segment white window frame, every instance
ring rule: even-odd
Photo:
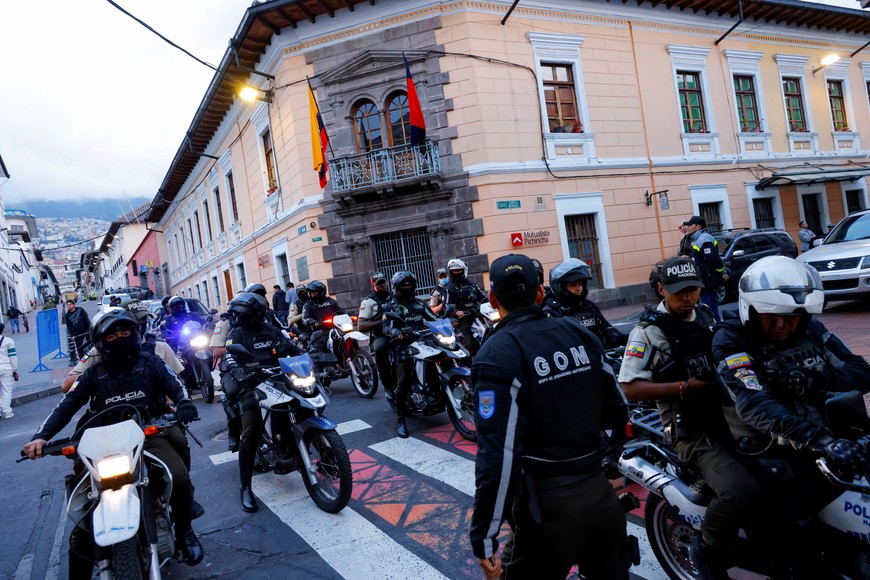
[[[223,273],[216,270],[212,270],[209,274],[209,278],[210,292],[213,291],[215,292],[214,296],[215,300],[215,308],[221,310],[223,305],[221,301],[220,286],[220,279]]]
[[[554,195],[563,260],[570,258],[567,233],[565,225],[565,218],[572,215],[589,214],[594,214],[596,232],[599,237],[598,251],[601,262],[602,284],[603,288],[615,288],[615,284],[604,205],[602,192],[591,192],[589,193],[579,193]]]
[[[866,179],[858,179],[854,181],[844,181],[840,182],[842,202],[843,204],[843,211],[844,215],[848,215],[848,207],[846,195],[846,190],[863,190],[863,205],[864,209],[870,208],[870,199],[868,199],[868,189]]]
[[[700,215],[699,204],[717,203],[721,203],[720,213],[723,229],[733,229],[733,223],[727,186],[723,184],[714,184],[710,185],[690,185],[689,189],[693,207],[693,215]]]
[[[870,61],[863,61],[859,63],[862,72],[862,76],[865,96],[864,100],[864,104],[868,107],[868,113],[870,113],[870,85],[867,84],[870,83]]]
[[[823,70],[825,82],[825,93],[828,108],[835,153],[839,154],[852,155],[859,153],[861,149],[860,134],[856,129],[856,120],[852,99],[852,94],[848,71],[849,66],[853,60],[846,58],[827,66]],[[830,107],[830,97],[827,91],[827,84],[829,80],[842,82],[844,105],[851,131],[841,132],[834,131],[833,118],[833,112]]]
[[[776,61],[779,73],[779,88],[784,118],[787,129],[786,133],[789,143],[790,153],[794,155],[816,155],[819,151],[818,134],[816,130],[810,100],[810,93],[807,81],[806,66],[809,60],[808,56],[789,54],[774,54],[774,60]],[[792,78],[798,77],[800,81],[804,116],[806,120],[807,132],[795,132],[789,131],[787,109],[782,80],[787,77]],[[796,143],[809,143],[810,147],[806,149],[796,149]]]
[[[768,190],[757,190],[755,187],[757,183],[749,183],[745,185],[746,189],[750,218],[750,223],[752,228],[758,228],[753,201],[755,199],[773,199],[772,205],[777,229],[785,231],[785,224],[783,214],[780,194],[778,188],[772,188]]]
[[[580,50],[585,36],[534,32],[528,32],[527,35],[533,51],[538,89],[542,129],[544,135],[548,160],[556,160],[563,149],[570,157],[572,162],[580,161],[591,162],[596,160],[594,139],[585,88]],[[551,133],[549,129],[541,70],[541,62],[570,65],[574,79],[575,94],[580,120],[583,125],[584,133]],[[582,148],[582,154],[574,154],[574,147]]]
[[[717,130],[711,101],[713,94],[709,86],[707,56],[711,53],[709,47],[668,44],[666,49],[670,56],[676,109],[683,149],[684,158],[699,159],[714,159],[720,157],[719,134]],[[677,77],[677,71],[697,73],[700,80],[705,119],[708,133],[683,133],[682,116],[679,99],[679,87]]]
[[[272,130],[268,112],[268,104],[262,102],[251,116],[251,122],[255,129],[255,133],[257,137],[257,148],[262,178],[263,195],[266,205],[274,205],[280,197],[281,187],[277,166],[277,156],[275,153],[275,135]],[[275,178],[278,188],[271,194],[268,193],[268,182],[265,150],[263,144],[263,137],[268,131],[272,142],[273,160],[275,171]]]
[[[815,184],[800,184],[796,185],[797,197],[800,221],[806,220],[802,198],[806,195],[819,194],[821,201],[821,208],[822,212],[821,221],[821,227],[824,227],[831,222],[827,196],[827,191],[824,183],[817,183]]]
[[[283,277],[279,271],[278,263],[279,264],[278,256],[284,255],[286,259],[288,270],[286,273],[288,281],[295,283],[292,272],[291,263],[291,254],[289,248],[289,244],[287,240],[283,239],[272,244],[271,249],[273,268],[276,280],[276,284],[281,284],[283,290],[285,288]]]
[[[244,253],[234,258],[233,265],[233,272],[238,288],[238,292],[242,292],[247,285],[247,270],[245,266],[245,258]],[[239,277],[240,267],[244,273],[245,277],[244,283]]]
[[[731,75],[730,84],[731,101],[734,105],[734,116],[741,156],[748,157],[770,157],[772,153],[772,147],[771,134],[768,129],[767,117],[760,68],[760,61],[765,53],[755,51],[728,49],[722,52],[728,62]],[[734,86],[734,76],[747,76],[752,78],[756,101],[756,107],[759,118],[760,131],[756,133],[741,131],[740,120],[737,108],[736,93]],[[748,145],[762,143],[762,149],[747,149]]]

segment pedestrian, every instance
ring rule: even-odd
[[[825,235],[827,236],[827,235],[831,233],[835,226],[834,224],[828,224],[826,227]]]
[[[499,311],[501,320],[475,357],[471,376],[476,387],[478,450],[476,461],[476,489],[470,536],[472,550],[487,579],[498,578],[503,568],[497,552],[501,523],[510,516],[513,532],[505,549],[505,578],[565,578],[574,564],[586,578],[629,579],[630,553],[624,510],[602,470],[601,430],[622,428],[627,420],[626,406],[609,366],[603,361],[603,344],[574,318],[547,317],[540,306],[544,294],[532,261],[524,255],[507,255],[494,261],[490,270],[489,303]]]
[[[800,248],[802,253],[807,251],[810,249],[812,240],[817,236],[809,227],[808,222],[802,220],[799,224],[800,229],[798,233],[798,236],[801,243]]]
[[[71,356],[70,361],[83,358],[91,346],[90,335],[90,320],[88,315],[84,309],[76,306],[75,301],[71,300],[66,300],[66,311],[63,317],[63,321],[67,328],[67,333],[72,339],[75,350],[74,356]]]
[[[706,222],[702,216],[694,215],[689,220],[684,221],[682,225],[687,227],[687,232],[690,236],[691,246],[691,256],[694,261],[703,286],[700,298],[701,302],[708,305],[713,312],[717,320],[721,319],[718,307],[718,300],[717,296],[719,288],[728,282],[729,278],[719,252],[717,240],[705,230]]]
[[[677,255],[679,257],[691,257],[691,238],[688,232],[688,228],[685,224],[681,223],[678,229],[682,236],[679,246],[679,249]]]
[[[3,419],[11,419],[14,415],[11,406],[12,394],[14,383],[19,380],[17,351],[13,340],[3,335],[5,325],[0,321],[0,411]]]
[[[286,325],[289,308],[288,304],[286,301],[286,292],[282,289],[280,285],[277,284],[273,286],[274,293],[272,299],[272,303],[273,309],[278,319],[282,324]]]
[[[22,313],[21,316],[21,322],[25,330],[25,331],[29,333],[30,328],[29,327],[29,323],[27,315],[27,313]]]
[[[288,306],[289,311],[289,306],[293,305],[299,298],[298,294],[293,282],[287,282],[286,287],[285,300]]]
[[[9,319],[12,334],[18,333],[20,331],[19,322],[19,316],[21,315],[21,311],[14,305],[11,305],[7,310],[6,315]]]

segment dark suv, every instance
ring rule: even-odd
[[[739,278],[751,264],[765,256],[782,255],[794,258],[798,256],[798,250],[794,241],[787,232],[774,228],[750,229],[743,228],[708,232],[718,240],[718,249],[729,274],[729,280],[719,291],[718,297],[720,304],[737,295]]]

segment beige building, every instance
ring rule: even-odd
[[[322,0],[317,9],[293,0],[276,0],[248,8],[147,216],[163,233],[172,290],[196,297],[208,292],[213,304],[222,304],[247,283],[325,280],[342,304],[354,304],[367,290],[370,270],[412,269],[424,289],[434,284],[434,271],[454,255],[467,260],[473,275],[483,278],[491,260],[518,251],[540,259],[548,269],[572,255],[590,262],[602,300],[641,300],[650,265],[677,250],[679,222],[700,213],[712,228],[777,227],[796,235],[801,218],[817,230],[868,204],[866,176],[870,173],[870,56],[864,46],[870,34],[870,13],[793,1],[744,4],[742,22],[735,3],[718,0],[611,2],[603,0],[521,1],[507,17],[511,2]],[[312,163],[307,77],[314,89],[329,138],[330,183],[321,191]],[[405,62],[415,82],[427,128],[425,143],[411,144]],[[235,98],[242,77],[260,90],[261,101],[251,104]],[[831,54],[841,57],[824,67],[821,60]]]

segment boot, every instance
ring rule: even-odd
[[[231,424],[228,430],[227,441],[228,439],[228,451],[234,453],[239,451],[240,443],[240,436],[238,431],[233,427],[235,426]]]
[[[204,515],[205,511],[204,507],[195,500],[192,500],[191,509],[191,520],[196,519]]]
[[[177,542],[182,558],[188,565],[193,566],[201,562],[204,556],[204,550],[200,542],[191,528]]]
[[[720,551],[707,544],[700,533],[695,535],[689,547],[689,556],[693,565],[697,572],[696,577],[700,580],[727,580],[731,577],[729,577],[723,556]]]
[[[246,512],[252,513],[258,511],[258,502],[250,486],[243,486],[241,489],[241,501],[242,509]]]
[[[384,394],[386,402],[388,403],[393,413],[396,413],[395,394],[393,390],[385,387]]]
[[[396,424],[396,429],[397,435],[401,438],[407,438],[410,436],[409,432],[405,423],[405,417],[398,417]]]

